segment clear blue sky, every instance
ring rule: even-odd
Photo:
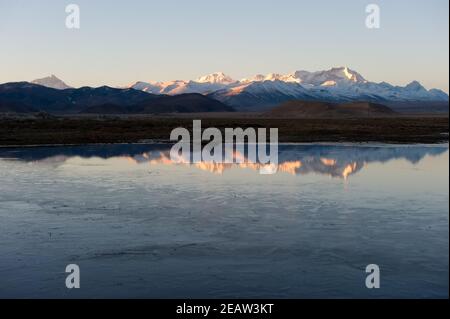
[[[341,1],[263,0],[177,0],[165,1],[141,0],[114,1],[100,0],[0,0],[0,82],[27,80],[54,74],[74,86],[125,85],[138,80],[158,80],[191,79],[210,72],[223,71],[237,79],[260,73],[285,73],[301,69],[313,71],[338,66],[348,66],[372,81],[387,81],[394,84],[404,85],[412,80],[418,80],[428,88],[435,87],[448,91],[449,63],[448,0],[345,0]],[[81,12],[81,30],[68,30],[65,26],[65,6],[70,3],[80,4]],[[377,30],[365,28],[365,6],[370,3],[380,4],[381,10],[381,28]]]

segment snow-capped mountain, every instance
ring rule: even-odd
[[[39,79],[33,80],[31,83],[40,85],[51,88],[63,90],[63,89],[67,89],[72,88],[54,75],[52,75],[47,77]]]
[[[154,94],[164,94],[173,95],[187,93],[197,93],[206,94],[229,87],[238,82],[221,72],[218,72],[203,76],[193,81],[178,80],[163,82],[137,82],[130,87],[132,88]]]
[[[220,84],[227,85],[237,82],[222,72],[217,72],[207,75],[203,76],[197,79],[195,82],[200,83]]]
[[[271,81],[275,81],[290,82],[300,83],[299,79],[294,76],[296,75],[292,74],[288,74],[286,75],[274,73],[270,73],[266,75],[259,74],[253,77],[248,79],[246,78],[241,80],[240,83],[243,84],[255,82]]]
[[[241,80],[242,83],[270,81],[292,82],[301,84],[304,86],[331,86],[344,83],[363,83],[367,82],[360,74],[345,67],[341,67],[339,68],[335,68],[325,71],[312,72],[304,71],[296,71],[292,73],[284,75],[283,74],[271,73],[265,76],[260,74],[248,79]]]
[[[221,101],[231,106],[242,107],[262,106],[276,105],[285,101],[298,99],[307,100],[314,100],[315,98],[307,89],[297,83],[289,82],[285,82],[278,80],[265,80],[241,84],[234,87],[216,91],[208,95],[213,98]]]
[[[299,79],[299,83],[306,85],[319,86],[332,86],[345,84],[366,83],[367,81],[358,73],[346,67],[339,67],[324,71],[313,72],[303,71],[298,71],[294,72],[293,76],[298,79]]]
[[[237,81],[221,72],[206,75],[192,81],[150,82],[137,82],[132,88],[155,94],[165,94],[174,95],[184,93],[199,93],[207,95],[237,108],[258,107],[266,107],[276,105],[282,102],[295,99],[316,100],[332,102],[363,101],[391,103],[392,102],[448,102],[448,95],[443,91],[436,89],[427,90],[419,82],[414,81],[404,87],[391,85],[385,82],[377,83],[368,81],[359,73],[347,67],[336,67],[328,70],[312,72],[299,70],[288,74],[271,73],[267,75],[260,74]]]

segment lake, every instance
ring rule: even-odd
[[[375,298],[384,297],[407,298],[449,298],[449,159],[448,144],[433,145],[333,144],[280,144],[278,172],[272,175],[260,175],[258,163],[231,164],[193,163],[174,164],[167,155],[170,146],[162,144],[127,144],[55,147],[0,148],[0,298],[80,298],[245,298]],[[65,285],[67,264],[78,264],[81,272],[81,288],[69,290]],[[380,269],[380,289],[367,289],[365,267],[376,263]]]

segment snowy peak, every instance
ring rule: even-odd
[[[239,81],[241,84],[245,84],[255,82],[260,82],[265,80],[265,78],[267,77],[262,74],[258,74],[250,78],[246,78],[242,79]]]
[[[267,81],[272,81],[281,80],[283,77],[283,75],[275,73],[269,73],[265,78],[264,80]]]
[[[44,78],[38,79],[32,81],[33,84],[41,85],[47,87],[61,90],[71,88],[71,87],[61,80],[54,75],[49,76]]]
[[[278,81],[296,83],[302,84],[308,86],[333,86],[343,84],[365,83],[367,82],[362,75],[346,67],[337,67],[329,70],[313,72],[305,71],[298,71],[288,74],[283,74],[271,73],[266,76],[259,74],[251,78],[241,80],[241,83],[259,82],[266,81]]]
[[[407,90],[416,92],[421,91],[426,91],[426,89],[417,81],[412,81],[412,82],[405,86],[406,91]]]
[[[329,86],[341,84],[363,83],[367,82],[362,75],[352,70],[347,67],[337,67],[329,70],[313,72],[303,71],[296,71],[292,76],[300,83],[308,85],[319,86]]]
[[[293,82],[299,83],[299,80],[292,74],[287,74],[287,75],[275,73],[270,73],[266,75],[258,74],[256,75],[251,78],[246,78],[241,80],[240,83],[244,83],[242,84],[256,82],[272,81]]]
[[[352,70],[347,67],[343,67],[339,68],[333,68],[329,71],[328,72],[340,78],[345,79],[352,82],[359,83],[363,82],[367,82],[360,74],[355,71]]]
[[[225,88],[237,82],[222,72],[218,72],[203,76],[193,81],[178,80],[163,82],[138,82],[131,86],[131,88],[144,91],[148,93],[159,94],[165,94],[174,95],[186,93],[194,93],[207,94],[217,90]]]
[[[299,83],[299,80],[292,74],[283,75],[283,74],[270,73],[265,77],[263,81],[274,81],[291,82],[295,82]]]
[[[214,72],[216,73],[209,74],[201,77],[194,81],[200,83],[220,84],[225,84],[227,85],[235,82],[237,82],[230,77],[222,72]]]

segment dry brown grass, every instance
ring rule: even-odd
[[[223,116],[203,118],[202,127],[215,127],[222,129],[229,127],[264,127],[268,128],[275,127],[279,129],[279,142],[380,142],[403,143],[433,143],[448,141],[448,115],[440,116],[420,116],[355,119],[266,119],[258,117],[227,118]],[[43,119],[31,118],[0,118],[0,145],[76,144],[97,143],[132,143],[144,140],[168,140],[172,129],[178,127],[192,128],[192,118],[186,117],[169,117],[96,118],[81,117],[73,118],[64,117]]]

